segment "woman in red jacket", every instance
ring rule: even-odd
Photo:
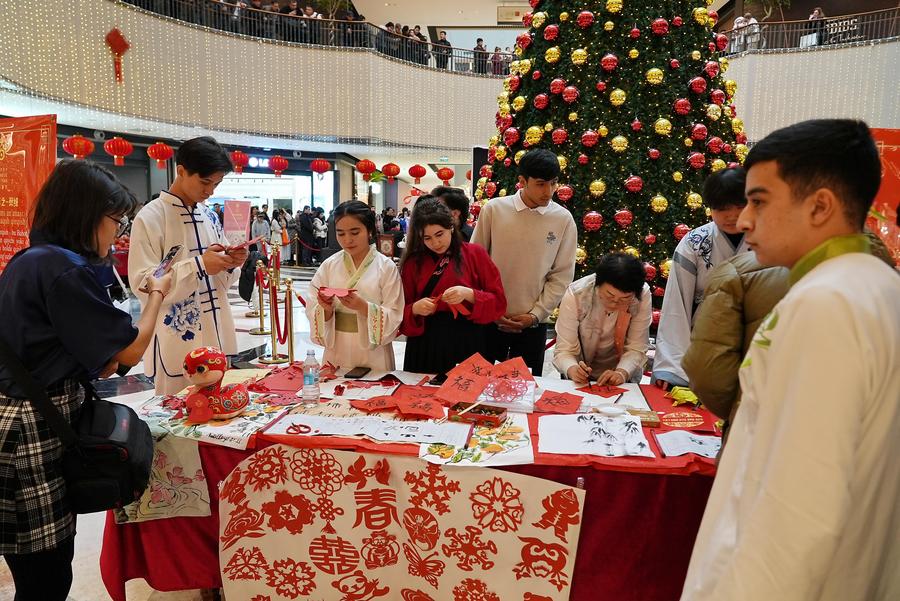
[[[437,197],[425,196],[416,203],[408,230],[407,244],[400,265],[405,298],[404,316],[400,332],[408,337],[403,370],[421,373],[443,373],[476,352],[484,353],[486,347],[485,326],[504,316],[506,301],[499,272],[487,253],[482,247],[462,241],[450,211]]]

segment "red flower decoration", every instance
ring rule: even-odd
[[[224,529],[223,533],[220,539],[222,543],[221,549],[227,549],[243,537],[256,538],[263,536],[265,533],[261,527],[263,520],[263,515],[254,509],[249,508],[247,504],[238,506],[229,516],[230,518]]]
[[[254,546],[249,550],[243,547],[239,548],[228,562],[223,570],[228,576],[229,580],[260,580],[261,576],[260,572],[266,572],[269,568],[268,564],[262,553],[258,547]]]
[[[305,562],[297,562],[289,558],[273,562],[271,569],[267,570],[266,584],[274,589],[278,594],[291,599],[295,599],[302,595],[307,595],[316,588],[315,579],[315,570]]]
[[[500,597],[496,594],[488,590],[485,582],[475,579],[464,579],[460,584],[453,589],[454,601],[500,601]]]
[[[269,516],[268,525],[272,530],[287,529],[289,533],[296,534],[302,532],[304,526],[312,524],[314,516],[312,502],[303,495],[292,495],[286,491],[280,491],[275,494],[275,499],[262,505],[262,512]]]
[[[280,447],[270,447],[259,451],[251,457],[247,470],[246,486],[252,484],[255,491],[272,488],[272,486],[284,483],[287,479],[286,462],[287,458],[285,449]]]
[[[481,527],[494,532],[500,532],[517,531],[523,520],[524,508],[520,499],[520,491],[498,476],[479,485],[469,496],[472,503],[473,516]]]

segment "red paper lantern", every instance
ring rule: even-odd
[[[586,231],[596,231],[600,229],[602,225],[603,219],[601,214],[595,211],[590,211],[583,216],[583,224]]]
[[[544,29],[543,36],[545,40],[550,41],[556,40],[558,36],[559,32],[559,26],[555,24],[549,24]]]
[[[716,136],[710,138],[707,142],[707,148],[714,154],[719,154],[723,149],[724,144],[722,139]]]
[[[724,91],[720,89],[714,89],[710,94],[711,99],[715,104],[720,105],[724,104],[726,99],[726,95]]]
[[[147,148],[147,154],[151,159],[156,160],[158,169],[166,169],[166,161],[174,155],[174,150],[168,145],[161,142],[157,142]]]
[[[615,70],[618,65],[618,57],[610,52],[602,57],[600,62],[601,66],[604,71],[611,72]]]
[[[656,243],[657,239],[656,235],[652,233],[648,234],[644,237],[644,242],[649,245],[652,245]]]
[[[641,177],[634,175],[632,175],[625,179],[625,186],[628,191],[633,193],[640,192],[643,187],[643,181]]]
[[[104,149],[109,155],[113,156],[115,166],[124,166],[124,158],[133,152],[133,145],[126,140],[118,136],[117,136],[105,142]]]
[[[693,77],[689,82],[689,86],[692,91],[697,94],[701,94],[706,90],[707,84],[706,80],[702,77]]]
[[[331,164],[326,160],[318,158],[310,162],[310,167],[312,171],[319,175],[320,179],[323,174],[331,170]]]
[[[383,166],[382,172],[387,178],[388,183],[392,183],[400,172],[400,167],[393,163],[388,163]]]
[[[704,66],[704,70],[710,79],[716,77],[719,73],[719,63],[715,61],[707,61]]]
[[[657,275],[657,269],[652,263],[646,262],[643,265],[645,273],[645,280],[648,282],[652,281]]]
[[[520,133],[517,127],[510,127],[504,131],[503,136],[504,143],[508,146],[512,146],[518,142],[520,138]]]
[[[528,31],[517,36],[516,41],[517,45],[524,50],[528,48],[532,42],[532,38]]]
[[[591,130],[587,130],[582,134],[581,139],[581,143],[588,148],[593,147],[597,144],[599,140],[599,135],[597,131]]]
[[[410,176],[414,178],[414,183],[418,184],[422,180],[420,179],[426,175],[426,169],[422,165],[416,164],[409,168],[408,172]],[[490,167],[486,165],[481,168],[481,175],[485,177],[490,177]],[[488,175],[484,175],[486,170],[487,170]]]
[[[234,171],[239,174],[243,174],[243,169],[247,166],[249,162],[249,158],[247,154],[240,150],[234,150],[230,155],[232,163],[234,167]]]
[[[441,167],[437,172],[438,178],[442,180],[445,185],[450,186],[450,180],[452,180],[455,174],[452,168],[446,167]]]
[[[370,160],[366,159],[362,159],[356,163],[356,170],[363,174],[363,178],[365,181],[369,181],[376,168],[375,164]]]
[[[565,184],[558,187],[556,194],[558,199],[563,202],[568,202],[574,195],[574,189],[570,186]]]
[[[578,100],[579,96],[579,92],[576,86],[566,86],[562,92],[562,97],[565,103],[571,104]]]
[[[562,128],[557,128],[552,131],[551,138],[554,144],[560,145],[566,142],[568,137],[567,129]]]
[[[275,155],[269,159],[269,168],[272,169],[276,177],[281,177],[282,172],[288,169],[289,165],[288,160],[283,157],[279,155]]]
[[[623,209],[616,212],[614,216],[614,219],[620,227],[624,228],[629,226],[633,221],[633,215],[631,211],[626,209]]]
[[[471,181],[472,179],[472,171],[471,169],[467,170],[467,171],[465,176],[467,181]]]
[[[673,231],[673,234],[676,240],[680,240],[689,233],[691,228],[685,224],[681,223],[676,225]]]
[[[576,22],[579,27],[585,28],[590,27],[594,20],[594,15],[591,11],[585,10],[579,13],[576,18]]]
[[[669,30],[669,25],[667,20],[663,18],[657,18],[652,22],[651,27],[652,32],[656,35],[662,36],[667,34]]]
[[[551,93],[555,94],[559,94],[563,91],[566,86],[566,81],[561,78],[556,78],[551,81],[549,89]]]
[[[705,164],[705,157],[703,153],[697,152],[691,152],[688,157],[688,162],[692,168],[700,170]]]
[[[541,93],[534,96],[533,103],[536,109],[543,110],[548,106],[549,102],[549,97],[546,93]]]
[[[698,141],[706,139],[708,132],[707,127],[700,123],[698,123],[692,126],[691,133],[691,138]]]
[[[691,109],[691,105],[689,100],[685,98],[678,98],[674,103],[674,111],[679,115],[685,115],[689,113]]]
[[[63,150],[74,157],[76,159],[83,159],[94,152],[95,146],[93,142],[79,134],[76,134],[65,139],[62,144]]]

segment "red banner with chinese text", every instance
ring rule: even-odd
[[[0,273],[14,254],[28,245],[29,220],[32,203],[55,165],[56,153],[56,115],[44,115],[28,117],[0,119]]]
[[[892,253],[895,263],[900,263],[900,227],[897,223],[898,203],[900,203],[900,129],[886,129],[872,128],[872,133],[877,145],[882,164],[882,179],[881,186],[872,207],[867,224],[869,228],[880,236]]]

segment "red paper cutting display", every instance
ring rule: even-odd
[[[536,402],[535,406],[535,410],[539,412],[563,414],[575,414],[583,401],[583,397],[569,393],[563,392],[559,392],[547,390],[542,395]]]

